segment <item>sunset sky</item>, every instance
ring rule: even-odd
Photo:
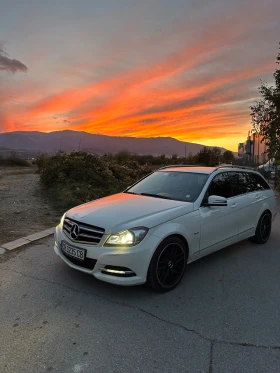
[[[251,127],[249,106],[259,97],[257,88],[261,79],[272,84],[280,38],[280,0],[117,0],[8,0],[0,0],[0,132],[21,130],[45,132],[68,129],[108,135],[145,137],[170,136],[180,140],[225,147],[237,152],[237,143],[245,140],[247,132]]]

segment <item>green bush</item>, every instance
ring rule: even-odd
[[[5,158],[0,156],[0,166],[11,167],[11,166],[28,167],[30,166],[29,162],[25,160],[20,158],[12,157]]]
[[[187,159],[178,157],[174,155],[171,160],[163,155],[155,157],[151,155],[143,155],[131,154],[124,151],[114,155],[108,154],[101,156],[81,151],[69,153],[59,152],[53,156],[46,155],[42,155],[36,159],[39,170],[41,183],[48,194],[58,207],[66,209],[86,202],[122,191],[134,183],[141,178],[158,168],[170,164],[182,164],[191,163],[195,160],[191,154]]]
[[[107,182],[110,182],[113,177],[106,163],[99,156],[84,152],[73,152],[69,154],[63,153],[60,152],[53,156],[41,156],[38,160],[38,165],[41,175],[41,181],[47,186],[57,183],[61,183],[63,184],[69,182],[71,183],[76,182],[84,184],[94,180],[95,184],[101,187],[106,186]]]
[[[69,208],[86,202],[122,191],[140,178],[152,172],[152,166],[142,166],[132,157],[106,156],[100,157],[96,155],[85,152],[73,152],[69,154],[60,152],[52,156],[42,155],[36,160],[39,170],[41,183],[52,199],[60,207]]]

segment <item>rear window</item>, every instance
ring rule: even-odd
[[[234,197],[235,196],[262,190],[269,189],[270,189],[269,185],[266,182],[261,176],[256,173],[246,172],[230,172],[230,180],[232,187]]]
[[[248,181],[248,182],[251,186],[251,190],[252,189],[255,191],[265,190],[270,189],[270,188],[268,184],[261,176],[256,173],[247,173]]]

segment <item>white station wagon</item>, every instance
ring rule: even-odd
[[[176,287],[185,273],[186,265],[206,255],[242,240],[249,238],[260,244],[266,243],[270,235],[272,222],[276,214],[276,201],[274,193],[261,175],[253,170],[231,166],[205,167],[169,166],[160,169],[145,177],[123,192],[93,201],[71,209],[65,213],[56,229],[54,250],[70,267],[92,275],[100,280],[119,285],[134,285],[147,283],[157,291],[168,291]]]

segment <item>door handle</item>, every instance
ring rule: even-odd
[[[231,207],[232,208],[236,208],[238,206],[238,202],[237,204],[236,202],[232,204]]]

